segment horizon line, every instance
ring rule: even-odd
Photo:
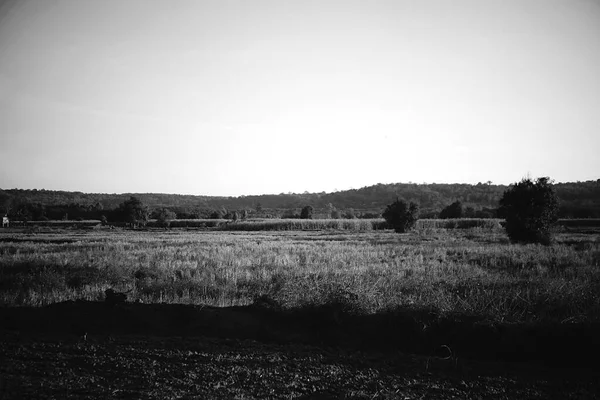
[[[431,185],[461,185],[478,186],[479,184],[493,186],[509,186],[513,183],[508,184],[502,183],[496,183],[489,181],[475,183],[455,182],[450,183],[446,182],[423,182],[419,183],[410,181],[404,182],[377,183],[357,188],[351,188],[329,191],[317,191],[311,192],[307,191],[301,192],[288,192],[272,193],[252,194],[230,195],[217,195],[201,194],[179,193],[157,192],[123,192],[119,193],[115,192],[96,192],[94,191],[88,192],[77,190],[24,188],[0,188],[1,191],[13,190],[36,191],[63,192],[89,194],[122,195],[174,195],[183,196],[206,197],[219,197],[230,198],[249,197],[272,196],[288,195],[319,194],[329,194],[362,189],[380,185],[416,185],[420,186]],[[600,177],[597,179],[582,180],[572,181],[556,181],[552,180],[553,184],[585,183],[589,182],[600,181]],[[521,179],[526,179],[529,177],[522,177]],[[533,180],[538,178],[529,178]]]

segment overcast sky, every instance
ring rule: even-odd
[[[549,176],[558,181],[600,179],[600,0],[441,0],[437,1],[217,0],[0,0],[0,188],[28,188],[101,192],[153,192],[218,195],[332,191],[391,182],[515,182],[526,176]]]

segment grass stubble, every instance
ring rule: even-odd
[[[500,226],[480,227],[454,230],[424,226],[412,233],[398,234],[383,230],[255,231],[212,231],[152,230],[70,231],[27,233],[0,233],[0,306],[41,306],[68,300],[101,300],[106,289],[131,290],[130,297],[148,303],[177,303],[219,306],[249,305],[259,298],[267,298],[285,309],[341,303],[355,312],[369,314],[401,307],[432,310],[442,315],[457,313],[482,316],[494,322],[576,322],[597,320],[600,315],[600,242],[597,235],[569,233],[560,233],[552,246],[510,244]]]

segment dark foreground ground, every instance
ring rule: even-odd
[[[470,317],[442,318],[426,311],[400,310],[376,316],[357,316],[335,307],[282,312],[266,305],[223,309],[193,306],[128,304],[110,306],[100,302],[66,302],[42,308],[0,308],[0,399],[81,399],[236,399],[272,398],[335,399],[527,399],[531,398],[582,399],[600,398],[600,374],[598,370],[598,326],[565,324],[544,327],[500,326]]]

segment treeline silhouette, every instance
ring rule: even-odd
[[[421,218],[437,218],[444,209],[453,203],[460,202],[464,209],[463,217],[496,218],[499,200],[508,186],[488,183],[468,184],[434,184],[396,183],[392,184],[378,184],[357,189],[325,193],[284,193],[233,197],[146,193],[109,194],[27,189],[10,189],[0,190],[0,212],[18,220],[100,219],[104,216],[110,220],[118,218],[118,206],[133,196],[141,200],[152,212],[165,208],[173,211],[178,219],[213,218],[224,218],[234,210],[245,210],[250,217],[276,218],[297,216],[305,206],[312,206],[315,218],[333,217],[338,218],[378,218],[387,205],[399,198],[420,204]],[[600,179],[595,181],[560,183],[553,184],[560,202],[559,218],[600,218]]]

